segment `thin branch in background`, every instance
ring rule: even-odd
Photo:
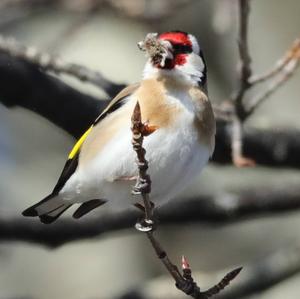
[[[12,38],[6,38],[0,35],[0,51],[8,54],[17,58],[23,59],[37,66],[46,71],[51,71],[57,74],[66,74],[77,78],[82,81],[88,82],[102,89],[110,96],[114,96],[117,91],[120,90],[120,85],[113,82],[104,77],[100,72],[92,70],[84,66],[72,63],[68,63],[64,61],[57,57],[53,57],[49,54],[40,52],[34,48],[24,46],[19,43]]]
[[[248,40],[248,28],[250,8],[250,0],[239,0],[239,29],[238,38],[239,54],[240,58],[239,63],[239,87],[232,99],[235,102],[237,117],[242,120],[244,116],[243,98],[245,93],[249,87],[249,83],[248,81],[252,73],[251,68],[251,58],[249,53]]]
[[[217,104],[212,104],[214,115],[216,120],[218,121],[222,121],[228,123],[230,123],[232,120],[234,116],[234,106],[231,101],[227,100],[229,101],[224,100],[222,103],[215,105]]]
[[[139,102],[137,102],[133,112],[131,120],[132,124],[132,142],[133,148],[137,155],[138,176],[136,184],[133,191],[135,195],[140,194],[143,200],[145,216],[143,222],[138,224],[137,229],[145,233],[158,257],[174,280],[177,288],[186,294],[196,299],[206,299],[220,293],[239,274],[242,268],[238,268],[230,272],[217,284],[202,293],[197,285],[192,276],[192,272],[186,259],[183,256],[182,263],[182,274],[179,270],[176,265],[172,263],[168,255],[159,242],[154,236],[153,217],[153,207],[150,201],[149,195],[151,191],[151,181],[150,177],[147,173],[148,166],[148,162],[145,157],[146,151],[143,147],[143,141],[144,137],[154,132],[151,127],[142,123],[141,112]]]
[[[248,38],[248,28],[250,9],[250,0],[238,0],[239,10],[239,30],[238,35],[239,57],[239,85],[237,90],[232,97],[231,100],[233,104],[233,111],[231,121],[231,145],[232,161],[237,167],[252,166],[255,164],[252,160],[248,158],[243,155],[242,130],[242,122],[245,116],[245,110],[243,102],[244,96],[246,92],[250,87],[249,83],[249,79],[252,73],[251,66],[251,58],[249,53]]]
[[[252,114],[257,107],[264,101],[268,98],[284,84],[295,72],[299,66],[300,58],[300,39],[297,39],[294,43],[286,58],[280,63],[278,68],[275,68],[268,73],[259,77],[254,78],[253,82],[262,82],[273,77],[277,75],[268,85],[266,89],[249,100],[247,101],[246,106],[247,113],[248,115]]]
[[[252,72],[251,67],[251,58],[249,53],[248,38],[248,27],[250,8],[250,0],[239,0],[239,31],[238,35],[239,53],[240,58],[239,63],[239,87],[232,97],[232,103],[233,107],[231,116],[228,120],[231,128],[231,134],[230,138],[231,142],[231,146],[232,160],[234,164],[239,167],[244,166],[253,166],[256,164],[254,160],[244,156],[243,151],[243,124],[247,117],[249,117],[260,104],[269,97],[277,90],[292,76],[299,65],[300,51],[300,40],[297,39],[284,57],[269,71],[261,75],[255,75],[251,76]],[[257,84],[265,82],[273,78],[274,78],[264,90],[247,101],[245,103],[244,99],[246,92]],[[225,119],[226,113],[221,111],[225,109],[220,108],[216,110],[218,115]]]
[[[240,167],[252,167],[256,164],[254,160],[245,157],[242,153],[242,148],[243,144],[242,139],[242,124],[240,120],[235,116],[234,115],[232,122],[231,128],[232,130],[231,137],[231,141],[232,159],[235,166]]]
[[[278,61],[274,66],[273,68],[262,74],[256,75],[251,76],[249,79],[249,84],[253,85],[257,84],[262,83],[272,78],[277,75],[282,71],[284,71],[285,67],[289,64],[291,60],[299,59],[300,38],[297,38],[284,56],[284,57],[279,60]]]

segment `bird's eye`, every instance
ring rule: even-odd
[[[172,47],[173,45],[174,52],[179,54],[184,53],[191,53],[192,51],[192,47],[188,45],[178,44],[173,44]]]

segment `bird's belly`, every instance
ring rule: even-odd
[[[201,170],[207,162],[209,158],[209,150],[206,145],[199,143],[196,132],[189,127],[182,126],[178,130],[170,129],[160,129],[144,139],[144,146],[146,150],[146,158],[149,163],[149,172],[152,182],[152,189],[150,197],[156,204],[160,204],[173,197],[187,185]],[[131,203],[140,199],[131,195],[132,186],[135,184],[135,180],[129,179],[137,175],[137,167],[135,162],[136,154],[133,150],[131,143],[131,133],[129,128],[120,131],[89,165],[81,168],[70,178],[63,191],[67,194],[69,190],[76,190],[76,196],[70,194],[69,197],[73,197],[75,202],[80,202],[96,198],[106,199],[115,206],[122,208]]]

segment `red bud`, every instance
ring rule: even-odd
[[[182,269],[185,270],[186,269],[190,269],[190,266],[185,256],[183,254],[182,258],[182,262],[181,260],[182,265]]]

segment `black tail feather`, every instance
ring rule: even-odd
[[[62,209],[59,213],[54,216],[52,216],[48,214],[40,215],[39,217],[41,222],[45,224],[50,224],[55,221],[55,220],[59,218],[60,215],[64,213],[67,209],[71,207],[73,205],[66,205],[65,204],[64,209]]]
[[[76,219],[80,218],[88,213],[94,209],[106,203],[108,201],[101,199],[92,199],[92,200],[85,202],[82,204],[81,204],[79,208],[74,212],[73,217]]]
[[[63,201],[59,196],[58,194],[51,194],[39,202],[28,208],[22,212],[22,215],[28,217],[39,217],[42,223],[48,224],[53,222],[54,221],[65,211],[72,205]]]
[[[26,209],[22,212],[22,215],[26,217],[34,217],[38,216],[38,211],[37,213],[36,207],[40,206],[41,204],[46,202],[52,198],[56,196],[57,195],[51,194],[49,195],[39,202]]]

